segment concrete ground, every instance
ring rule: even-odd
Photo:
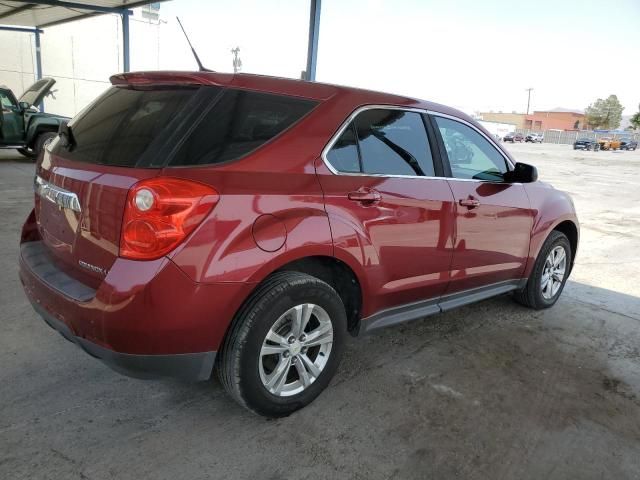
[[[311,406],[282,420],[265,420],[236,407],[216,381],[199,384],[134,380],[118,375],[80,351],[43,324],[27,302],[17,279],[18,230],[32,205],[33,164],[0,152],[0,479],[8,479],[264,479],[448,479],[639,479],[640,467],[640,152],[574,152],[568,145],[508,145],[519,160],[538,165],[541,178],[572,193],[582,224],[582,240],[574,273],[556,307],[535,313],[503,297],[352,340],[333,384]]]

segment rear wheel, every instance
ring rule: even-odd
[[[296,272],[279,272],[268,278],[251,297],[235,318],[221,350],[217,367],[219,377],[227,392],[240,404],[257,414],[272,417],[286,416],[310,403],[327,387],[339,364],[347,328],[347,323],[344,305],[336,291],[326,283],[314,277]]]
[[[525,287],[515,293],[514,298],[520,303],[534,309],[541,309],[548,308],[554,305],[562,292],[571,268],[572,253],[569,240],[562,232],[552,231],[541,249],[531,274]]]

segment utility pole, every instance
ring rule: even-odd
[[[529,113],[530,105],[531,91],[534,89],[531,87],[526,89],[525,89],[528,93],[528,97],[526,114],[528,115]]]
[[[240,49],[241,48],[237,47],[233,49],[231,49],[231,53],[232,53],[234,57],[233,60],[233,65],[234,73],[236,73],[240,71],[242,67],[242,62],[239,56]]]

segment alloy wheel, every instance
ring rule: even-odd
[[[284,397],[299,394],[312,384],[320,375],[327,364],[333,346],[333,324],[327,312],[321,307],[315,304],[305,303],[293,307],[280,316],[272,326],[264,339],[259,358],[259,374],[264,387],[273,395]]]
[[[562,285],[566,270],[566,262],[567,260],[565,248],[562,246],[555,246],[550,252],[545,261],[541,282],[541,292],[543,297],[547,300],[553,299]]]

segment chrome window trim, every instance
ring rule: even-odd
[[[434,111],[419,108],[394,105],[374,104],[362,106],[353,111],[341,125],[322,150],[321,157],[325,165],[333,175],[391,178],[426,179],[452,180],[469,182],[500,183],[504,183],[489,180],[471,179],[462,179],[453,177],[441,176],[428,176],[408,175],[380,174],[356,172],[345,172],[335,169],[331,164],[327,157],[329,152],[342,134],[354,119],[361,113],[368,110],[378,109],[397,110],[444,117],[465,124],[473,129],[490,142],[497,150],[511,168],[515,168],[513,164],[496,142],[486,135],[475,126],[467,121],[458,117]]]

